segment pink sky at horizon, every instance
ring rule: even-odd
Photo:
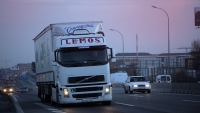
[[[35,60],[34,56],[34,44],[32,40],[35,36],[51,23],[82,21],[103,21],[103,25],[107,43],[109,47],[115,48],[116,53],[122,53],[122,42],[121,35],[108,29],[114,29],[119,31],[123,34],[125,47],[124,45],[125,52],[136,52],[136,34],[138,34],[138,38],[139,52],[145,52],[153,54],[167,53],[167,38],[167,15],[161,10],[150,7],[153,5],[162,8],[168,13],[170,21],[170,53],[183,53],[187,51],[184,49],[180,50],[179,47],[190,47],[193,40],[200,38],[200,29],[196,29],[194,25],[194,7],[200,7],[200,0],[129,0],[103,0],[99,1],[89,0],[82,1],[72,0],[52,0],[50,3],[49,0],[36,0],[32,1],[22,0],[1,0],[0,3],[0,46],[1,44],[0,53],[2,53],[0,56],[0,68],[5,68],[5,60],[10,61],[7,66],[12,66],[18,63],[29,63]],[[113,43],[114,37],[117,42]]]

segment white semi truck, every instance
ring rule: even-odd
[[[48,101],[53,104],[57,103],[58,105],[65,104],[75,103],[90,102],[101,102],[105,105],[110,105],[112,100],[112,90],[109,61],[114,61],[115,54],[113,49],[108,47],[107,46],[102,28],[103,22],[99,21],[92,21],[90,22],[77,22],[63,23],[51,24],[48,26],[34,38],[35,59],[36,71],[36,81],[38,89],[38,97],[43,101]],[[95,53],[95,57],[91,56]]]

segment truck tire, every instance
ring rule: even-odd
[[[104,101],[103,100],[102,105],[110,105],[111,103],[111,101]]]
[[[56,103],[58,107],[61,107],[62,105],[61,103],[60,105],[59,98],[58,88],[56,91]]]
[[[51,95],[51,105],[55,105],[57,103],[53,101],[53,95]]]

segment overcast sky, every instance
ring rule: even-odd
[[[125,52],[136,52],[136,34],[138,34],[138,51],[153,54],[168,53],[168,36],[167,15],[161,10],[150,7],[153,5],[161,8],[165,10],[169,16],[170,40],[170,53],[183,53],[187,51],[184,49],[176,49],[182,47],[191,47],[192,42],[200,37],[200,29],[194,26],[194,7],[200,7],[200,0],[0,0],[0,68],[4,68],[13,66],[19,63],[30,63],[35,61],[34,54],[34,43],[32,39],[47,26],[52,23],[84,21],[103,21],[103,28],[106,38],[107,43],[109,47],[115,48],[116,53],[122,53],[122,36],[117,32],[108,30],[110,29],[114,29],[119,31],[124,36],[124,48]]]

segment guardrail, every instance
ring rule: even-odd
[[[10,113],[15,113],[16,111],[16,109],[10,96],[9,95],[4,93],[0,90],[0,113],[5,113],[3,112]]]
[[[196,94],[200,94],[200,84],[198,83],[153,83],[151,84],[152,90],[153,92],[168,93],[183,93]]]
[[[165,93],[180,93],[195,94],[200,94],[200,83],[151,83],[151,90],[152,92]],[[123,90],[123,84],[119,83],[117,84],[113,84],[112,87],[113,85],[113,90]]]

